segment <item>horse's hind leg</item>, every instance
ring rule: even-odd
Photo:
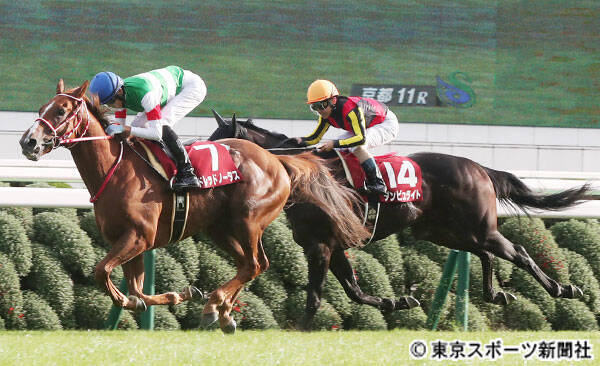
[[[506,305],[517,298],[513,295],[503,291],[495,291],[493,287],[493,260],[494,256],[490,253],[486,251],[480,253],[476,253],[479,257],[481,261],[482,267],[483,287],[484,295],[484,299],[488,302],[502,305]]]
[[[555,297],[572,298],[581,297],[583,294],[580,288],[573,285],[562,285],[544,273],[526,251],[524,247],[519,245],[515,245],[503,236],[497,230],[487,236],[484,249],[489,251],[502,258],[510,261],[519,267],[529,272],[544,288],[551,296]]]
[[[238,231],[238,236],[247,238],[243,240],[238,240],[232,236],[218,238],[212,238],[230,253],[234,258],[236,264],[237,270],[235,277],[211,293],[203,311],[202,322],[202,326],[206,327],[213,323],[218,319],[223,332],[228,333],[234,332],[236,328],[236,324],[234,320],[230,315],[234,301],[245,284],[253,279],[268,268],[268,261],[258,240],[263,233],[258,224],[254,227],[247,230],[240,228],[237,230],[243,230],[245,235]]]
[[[331,254],[330,267],[331,271],[336,277],[344,289],[348,297],[352,300],[360,304],[367,304],[382,310],[389,311],[408,309],[421,305],[413,296],[404,296],[397,300],[386,298],[381,298],[365,294],[360,288],[356,280],[352,267],[343,250],[337,249]]]

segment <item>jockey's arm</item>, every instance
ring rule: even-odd
[[[162,140],[162,111],[160,103],[162,93],[156,90],[152,90],[144,95],[141,101],[141,105],[145,112],[138,114],[132,123],[131,128],[131,135],[145,139],[158,141]]]
[[[324,120],[320,117],[319,116],[318,124],[316,128],[311,135],[304,137],[302,137],[302,141],[308,145],[313,145],[319,142],[330,126],[330,124],[325,120]]]
[[[132,123],[131,130],[130,134],[134,136],[150,140],[158,141],[162,140],[162,127],[163,125],[160,116],[160,105],[157,105],[158,112],[156,112],[154,108],[150,113],[147,112],[138,114]],[[147,122],[144,120],[147,119]]]
[[[356,107],[348,113],[347,118],[350,123],[355,136],[350,137],[342,140],[334,140],[334,148],[345,148],[358,146],[364,144],[366,140],[365,138],[366,122],[362,111],[360,107]]]

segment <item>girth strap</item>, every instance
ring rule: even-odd
[[[173,192],[173,206],[170,235],[169,239],[169,243],[178,242],[182,238],[185,231],[186,224],[188,216],[189,206],[189,192]]]

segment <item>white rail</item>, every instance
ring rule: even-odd
[[[0,187],[0,207],[20,206],[29,207],[60,207],[89,208],[93,206],[89,201],[90,195],[86,189],[32,188]],[[33,162],[23,159],[5,159],[0,161],[0,181],[53,181],[81,183],[81,178],[72,160],[45,160],[37,162]],[[600,195],[600,173],[533,171],[513,171],[511,172],[523,180],[532,190],[540,192],[553,192],[575,187],[587,182],[591,183],[594,188],[593,194]],[[534,217],[551,218],[600,218],[600,200],[589,200],[563,211],[530,211],[530,215]],[[498,216],[506,216],[523,215],[523,212],[515,212],[498,204]]]

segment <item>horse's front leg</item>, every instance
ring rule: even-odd
[[[133,310],[138,310],[142,305],[134,298],[129,298],[119,291],[110,278],[110,274],[115,267],[123,264],[142,254],[146,248],[146,242],[136,234],[134,229],[122,235],[113,245],[111,249],[102,261],[97,264],[94,271],[95,279],[100,286],[104,288],[106,292],[111,298],[114,304],[121,307]],[[126,273],[126,278],[130,277]]]
[[[299,323],[301,330],[310,330],[315,315],[321,304],[322,292],[327,272],[329,268],[331,253],[330,247],[323,243],[316,243],[304,248],[308,264],[308,276],[307,296],[305,312]]]
[[[181,292],[169,292],[161,294],[152,295],[143,293],[145,268],[144,263],[144,255],[139,255],[123,265],[124,274],[128,282],[128,287],[130,295],[140,298],[146,306],[161,305],[176,305],[193,298],[202,298],[203,296],[201,292],[194,286],[189,286]]]

